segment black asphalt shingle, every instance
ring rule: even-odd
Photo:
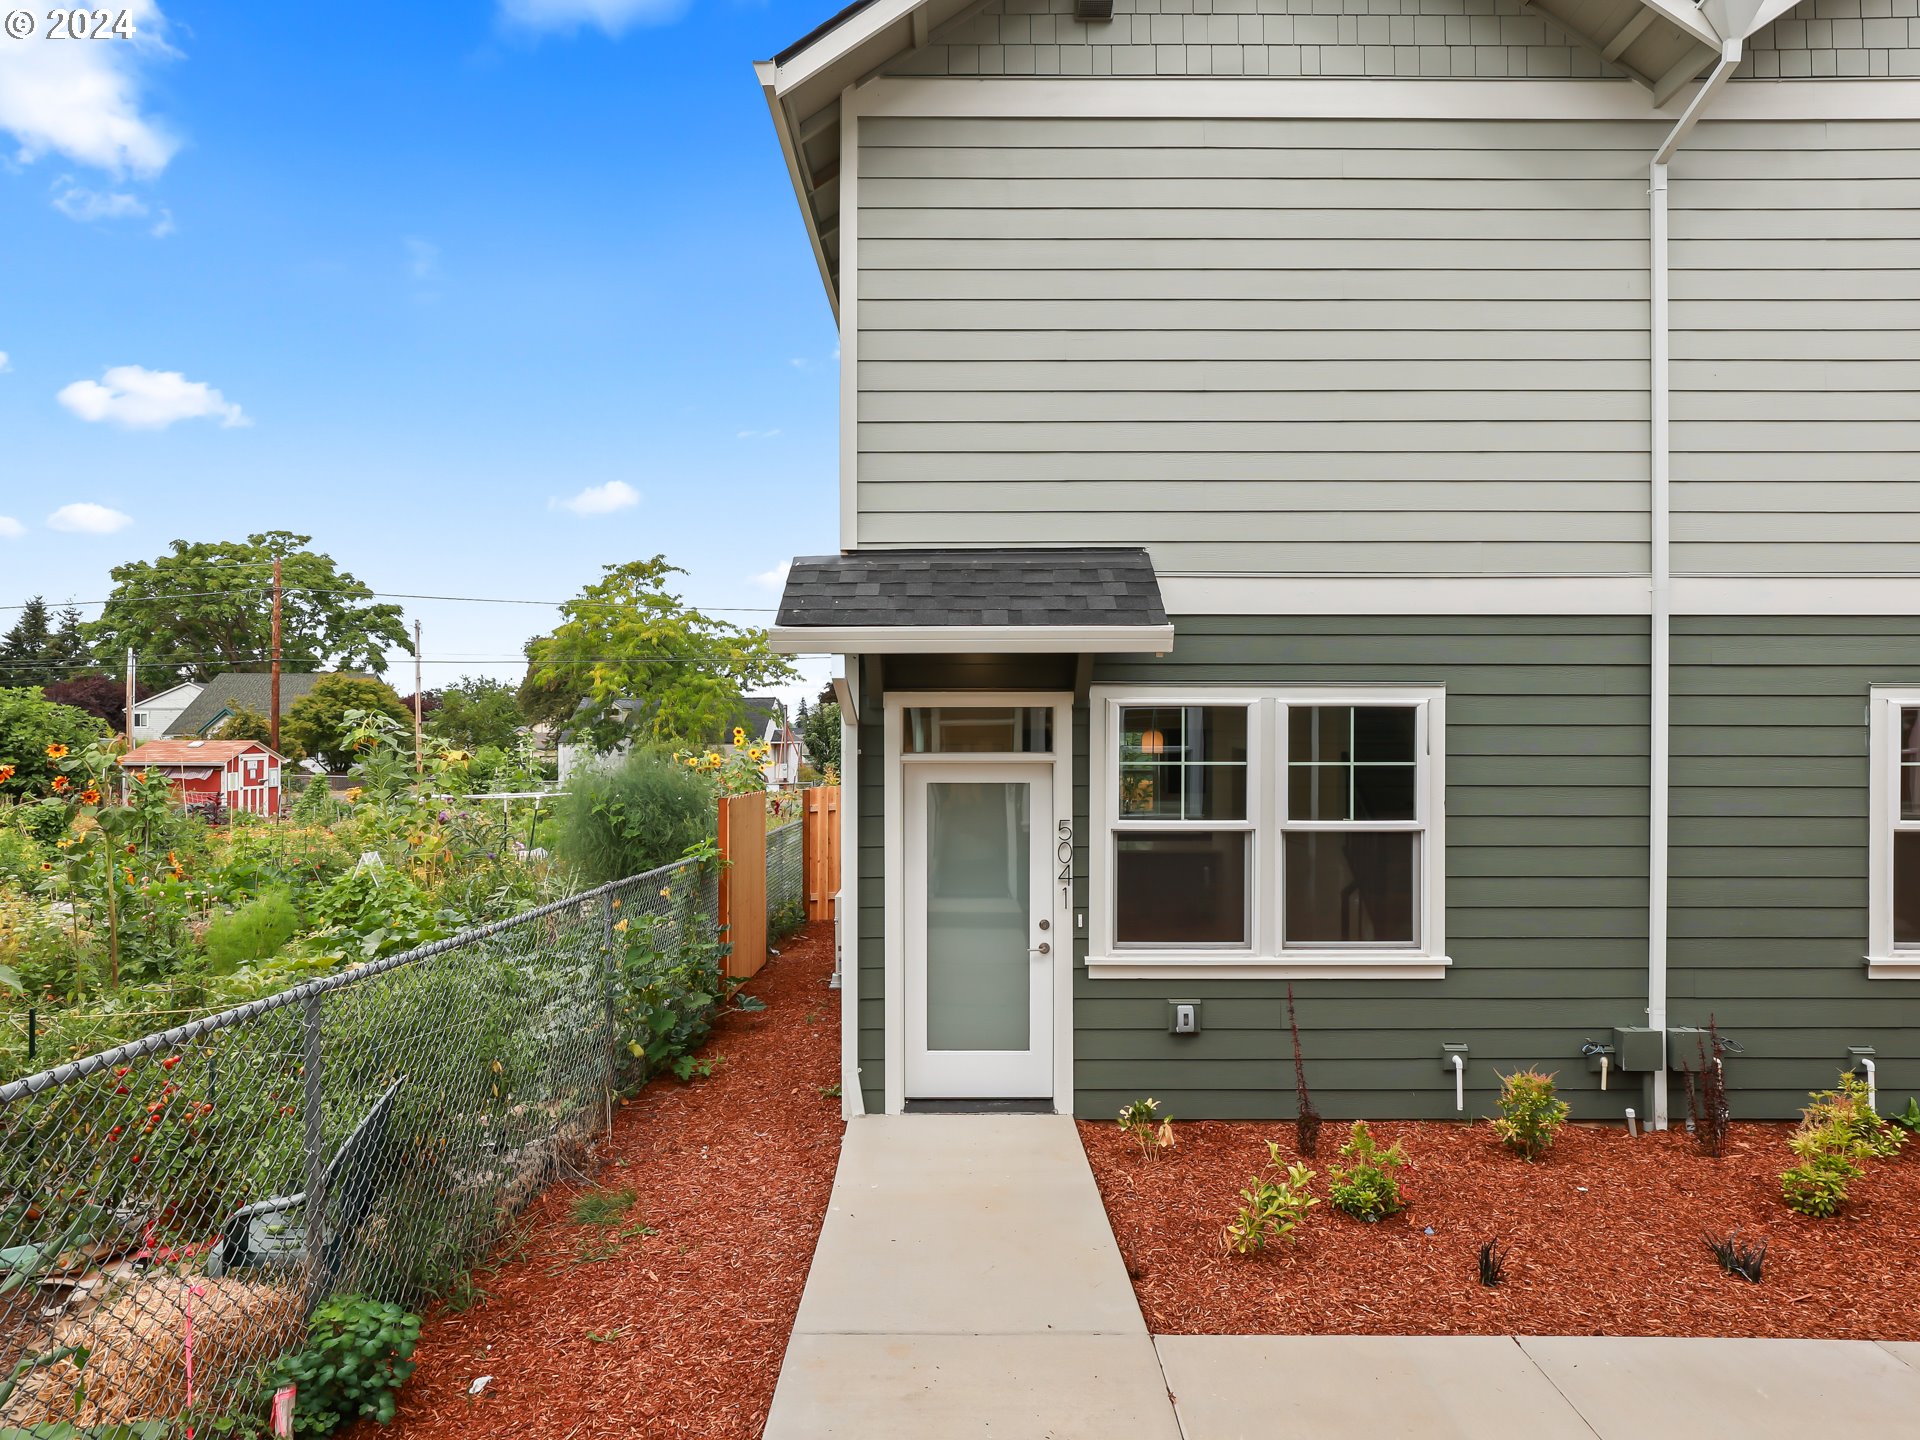
[[[1168,622],[1152,564],[1144,548],[1087,547],[1063,549],[894,550],[796,558],[789,572],[776,623],[783,627],[979,625],[983,626],[1164,625]]]

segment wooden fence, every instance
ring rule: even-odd
[[[731,944],[727,974],[738,979],[756,974],[768,957],[767,904],[767,802],[763,792],[721,798],[719,803],[718,838],[722,863],[719,879],[719,912],[723,938]],[[840,788],[816,787],[803,791],[803,884],[808,922],[833,918],[833,902],[840,885]]]

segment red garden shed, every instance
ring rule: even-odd
[[[120,765],[130,770],[157,770],[168,775],[177,798],[190,805],[217,801],[228,809],[273,816],[280,811],[282,758],[262,742],[246,740],[169,739],[146,742],[120,758]]]

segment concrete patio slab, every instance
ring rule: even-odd
[[[1181,1440],[1149,1337],[1141,1335],[946,1336],[796,1335],[787,1352],[765,1435],[786,1440],[1041,1440]]]
[[[862,1116],[848,1125],[825,1224],[797,1317],[795,1334],[1145,1334],[1143,1322],[1075,1128],[1067,1117],[1023,1115]]]
[[[1711,1417],[1712,1433],[1741,1436],[1745,1440],[1803,1440],[1803,1436],[1900,1433],[1920,1411],[1920,1373],[1878,1344],[1848,1341],[1693,1338],[1522,1337],[1518,1343],[1603,1440],[1637,1440]]]
[[[1590,1440],[1594,1433],[1510,1337],[1160,1336],[1155,1341],[1185,1440],[1316,1440],[1342,1434],[1385,1440]]]
[[[1916,1371],[1920,1371],[1920,1342],[1878,1342],[1881,1347]]]

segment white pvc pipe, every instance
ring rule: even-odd
[[[1600,1065],[1600,1090],[1604,1093],[1608,1088],[1608,1081],[1610,1056],[1603,1054],[1599,1057]]]
[[[1456,1111],[1464,1111],[1464,1057],[1458,1053],[1454,1053],[1451,1058],[1455,1071],[1456,1101]]]
[[[1867,1095],[1870,1110],[1877,1111],[1876,1063],[1872,1057],[1859,1057],[1859,1063],[1866,1073]]]

